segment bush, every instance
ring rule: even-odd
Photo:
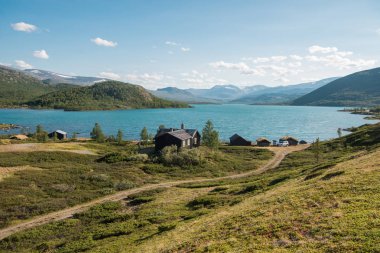
[[[149,158],[147,154],[129,154],[123,153],[116,152],[112,153],[109,153],[102,157],[97,160],[98,162],[115,163],[125,161],[135,161],[144,162],[148,160]]]
[[[181,166],[179,167],[195,166],[200,165],[202,162],[202,155],[200,150],[198,149],[183,149],[179,151],[178,151],[176,146],[169,146],[171,147],[166,147],[162,150],[160,158],[160,161],[164,164],[168,166]]]

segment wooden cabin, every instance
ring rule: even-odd
[[[308,141],[302,140],[298,143],[301,144],[307,144],[307,142]]]
[[[58,136],[57,137],[57,139],[62,140],[67,139],[67,133],[61,130],[58,130],[54,131],[48,134],[49,139],[50,138],[54,138],[54,135]]]
[[[256,140],[257,146],[262,147],[267,147],[271,145],[271,141],[266,138],[262,137],[260,138],[259,138]]]
[[[181,129],[169,128],[160,128],[157,133],[154,139],[155,143],[155,149],[160,150],[168,146],[176,145],[179,148],[190,148],[199,147],[200,145],[201,136],[197,129],[185,129],[182,123]]]
[[[234,135],[230,137],[230,145],[233,146],[250,146],[252,145],[251,141],[249,141],[237,134],[234,134]]]
[[[299,141],[295,138],[291,136],[285,136],[281,138],[280,137],[280,141],[288,141],[290,146],[294,146],[298,145]]]

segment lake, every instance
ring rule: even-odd
[[[60,129],[68,132],[70,136],[74,132],[79,132],[78,137],[87,137],[97,121],[107,135],[111,134],[116,135],[118,129],[123,130],[125,138],[133,140],[139,139],[139,133],[145,125],[151,133],[155,133],[158,126],[162,124],[168,127],[180,127],[182,121],[187,128],[195,128],[201,131],[205,123],[210,118],[219,132],[222,140],[226,140],[236,132],[247,139],[254,140],[259,137],[264,136],[270,139],[277,139],[284,135],[291,135],[299,139],[311,141],[317,138],[326,139],[337,137],[337,129],[361,125],[367,123],[375,123],[372,121],[364,120],[362,115],[355,115],[336,111],[342,108],[331,107],[260,106],[227,104],[225,105],[193,105],[193,108],[177,109],[150,109],[132,110],[67,112],[59,110],[0,109],[0,123],[14,123],[29,128],[33,133],[37,124],[42,124],[45,130],[49,131]],[[14,129],[11,133],[19,133],[20,129]]]

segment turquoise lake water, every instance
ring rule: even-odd
[[[67,112],[59,110],[0,109],[0,123],[12,123],[31,128],[34,133],[36,125],[42,124],[45,130],[49,131],[60,129],[68,132],[70,137],[73,132],[81,133],[77,136],[88,137],[93,125],[98,122],[106,134],[116,135],[118,129],[123,130],[125,139],[139,139],[139,133],[145,125],[151,133],[155,133],[159,125],[163,124],[167,127],[179,127],[182,121],[187,128],[195,128],[201,131],[205,123],[210,118],[219,132],[222,140],[226,140],[236,132],[247,139],[254,140],[259,137],[264,136],[270,139],[277,139],[284,135],[291,135],[297,138],[311,141],[317,138],[326,139],[336,137],[338,127],[345,128],[375,122],[362,119],[365,116],[339,112],[337,107],[311,107],[277,106],[229,105],[193,105],[193,108],[179,109],[150,109],[134,110]],[[18,134],[21,130],[14,130]]]

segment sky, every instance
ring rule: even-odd
[[[221,84],[233,84],[239,86],[264,85],[272,86],[287,85],[314,81],[329,77],[342,76],[358,71],[380,66],[380,0],[304,0],[206,0],[64,0],[0,0],[0,64],[20,68],[37,68],[70,75],[97,76],[138,84],[150,89],[172,86],[182,88],[207,88]]]

